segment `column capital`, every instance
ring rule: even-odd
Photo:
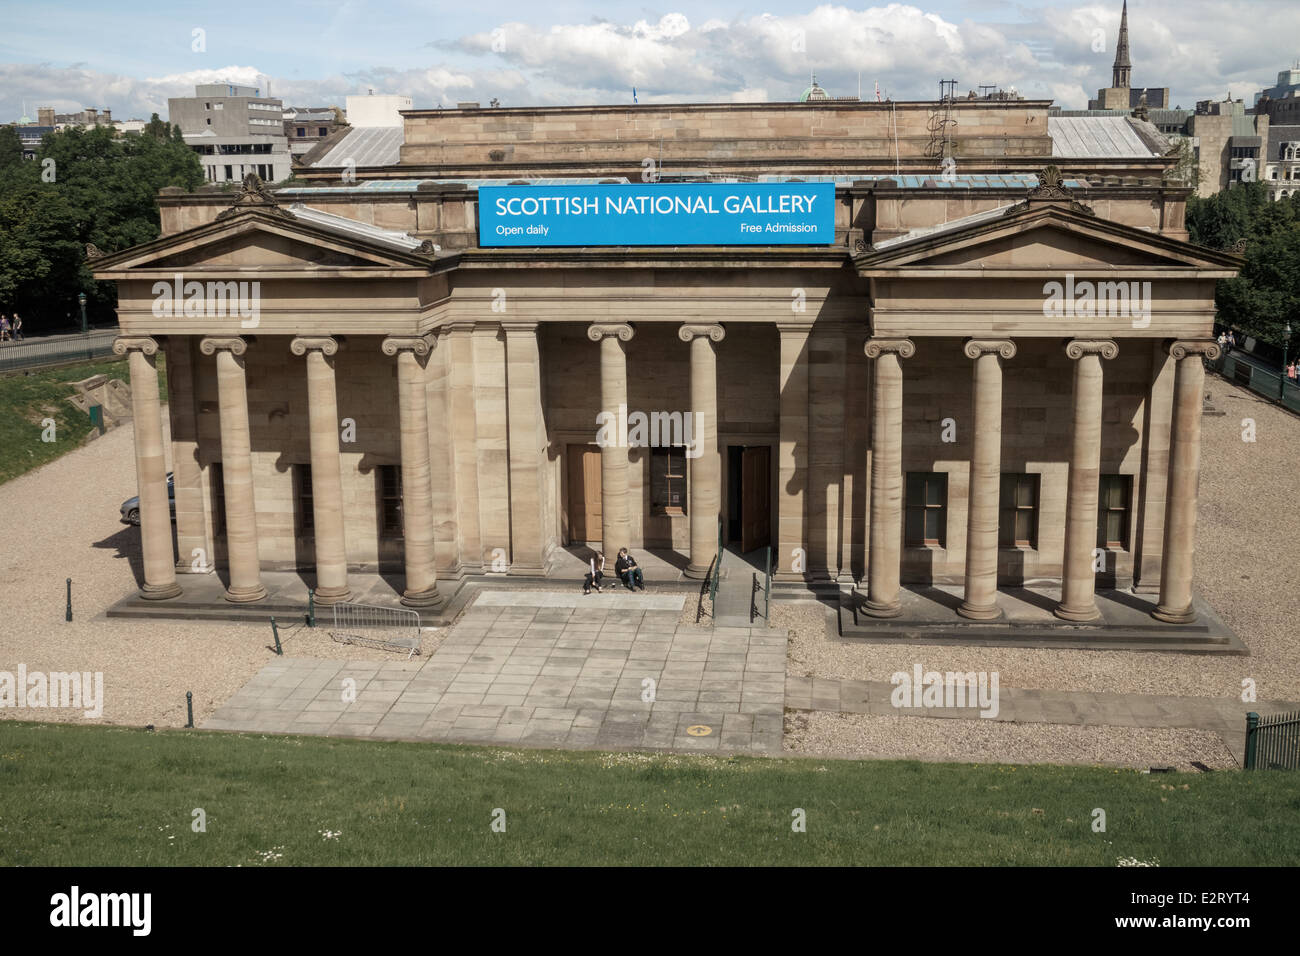
[[[1067,341],[1064,347],[1067,357],[1075,361],[1086,355],[1097,355],[1106,360],[1114,359],[1118,353],[1118,344],[1112,339],[1087,339],[1078,338]]]
[[[290,346],[291,353],[298,356],[304,355],[309,351],[320,351],[328,357],[337,354],[340,346],[335,338],[328,336],[303,336],[292,339]]]
[[[1222,349],[1214,339],[1179,340],[1171,339],[1166,341],[1164,346],[1167,353],[1176,360],[1186,358],[1193,355],[1198,355],[1211,360],[1217,359],[1222,353]]]
[[[112,347],[114,354],[123,355],[130,351],[140,351],[147,355],[155,355],[159,349],[158,343],[154,338],[147,336],[120,336],[114,339]]]
[[[1011,339],[978,339],[972,338],[966,340],[963,346],[963,352],[969,359],[977,359],[981,354],[996,353],[1003,359],[1012,359],[1017,353],[1017,347]]]
[[[514,334],[535,334],[539,327],[538,321],[518,320],[511,320],[509,321],[502,321],[500,325],[502,329],[507,335]]]
[[[725,335],[725,329],[719,324],[684,324],[678,330],[679,338],[684,342],[688,342],[697,337],[706,337],[715,343],[722,341]]]
[[[237,356],[242,356],[247,351],[247,341],[239,336],[216,336],[202,338],[199,346],[201,352],[205,355],[212,355],[219,351],[228,351]]]
[[[895,353],[900,358],[911,358],[915,353],[915,345],[913,341],[907,338],[873,338],[866,339],[864,346],[864,353],[869,358],[878,358],[885,353]]]
[[[436,346],[436,334],[431,332],[418,336],[387,336],[380,346],[385,355],[394,356],[403,351],[410,351],[419,356],[427,356]]]
[[[607,324],[598,323],[588,326],[587,335],[590,340],[598,342],[607,337],[615,336],[620,340],[624,342],[630,341],[634,334],[634,330],[631,325],[624,323],[615,323]]]

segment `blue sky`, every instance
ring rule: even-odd
[[[653,5],[641,2],[455,3],[286,0],[261,3],[49,2],[0,1],[0,122],[49,104],[62,111],[97,105],[123,118],[164,111],[167,96],[190,95],[195,82],[226,78],[265,85],[291,105],[324,105],[370,87],[411,95],[419,107],[498,97],[505,105],[626,102],[634,85],[642,101],[782,100],[797,97],[812,70],[832,93],[856,94],[859,71],[868,96],[876,83],[897,98],[933,98],[941,76],[958,78],[960,91],[988,82],[1078,108],[1109,79],[1120,0],[1066,3],[945,1],[863,4],[700,2]],[[1292,0],[1132,0],[1129,6],[1135,85],[1168,86],[1181,106],[1229,93],[1247,99],[1300,56],[1300,4]],[[192,50],[194,29],[204,31],[205,50]]]

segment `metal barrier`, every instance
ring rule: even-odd
[[[334,626],[330,633],[331,638],[337,642],[396,650],[409,649],[408,658],[421,651],[421,632],[419,614],[410,609],[373,606],[346,602],[333,604]]]
[[[765,622],[769,620],[772,560],[772,549],[770,545],[765,548],[765,572],[763,584],[760,588],[757,572],[753,572],[752,579],[752,590],[750,618],[751,622],[758,616],[762,617]],[[758,611],[756,594],[762,593],[764,600],[764,607],[760,616]]]
[[[116,330],[102,332],[94,332],[84,336],[63,337],[50,341],[23,341],[11,344],[7,343],[0,345],[0,372],[62,363],[96,359],[112,355],[112,342],[120,333]]]
[[[1247,713],[1245,760],[1245,769],[1300,769],[1300,711],[1263,717],[1254,712]]]
[[[720,579],[720,573],[723,555],[723,524],[722,519],[719,519],[718,526],[718,541],[716,554],[712,573],[710,578],[709,587],[710,601],[715,602]]]
[[[1293,411],[1300,412],[1300,381],[1294,381],[1248,358],[1245,353],[1234,350],[1227,352],[1216,359],[1207,363],[1207,368],[1221,375],[1229,381],[1242,386]]]

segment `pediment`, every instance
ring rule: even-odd
[[[91,259],[90,265],[97,280],[121,280],[180,270],[235,275],[251,274],[310,278],[331,276],[426,273],[434,260],[426,250],[402,247],[364,235],[348,235],[297,218],[285,210],[250,209],[107,256]]]
[[[861,276],[904,275],[922,276],[927,273],[1003,275],[1020,274],[1056,275],[1064,271],[1124,270],[1236,272],[1242,264],[1240,258],[1142,229],[1102,219],[1067,204],[1052,204],[1008,206],[1001,214],[982,214],[966,223],[960,221],[887,241],[854,258]]]

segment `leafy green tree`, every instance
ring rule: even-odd
[[[1188,203],[1187,222],[1191,241],[1214,249],[1229,250],[1243,242],[1245,262],[1239,277],[1217,283],[1216,302],[1220,321],[1270,344],[1281,346],[1286,337],[1284,330],[1288,321],[1292,328],[1292,346],[1300,330],[1300,250],[1300,197],[1294,196],[1271,202],[1264,183],[1243,183],[1208,198],[1192,198]]]
[[[181,139],[176,128],[164,123],[155,115],[143,133],[117,136],[111,127],[70,128],[45,136],[35,162],[4,163],[4,141],[0,138],[0,310],[20,311],[29,331],[60,324],[77,315],[76,295],[85,292],[92,318],[110,318],[117,301],[113,284],[94,282],[84,254],[87,242],[109,253],[156,239],[160,232],[157,192],[167,185],[194,191],[204,180],[198,157]]]
[[[21,141],[16,127],[10,125],[0,126],[0,168],[10,167],[21,162],[22,154]]]

